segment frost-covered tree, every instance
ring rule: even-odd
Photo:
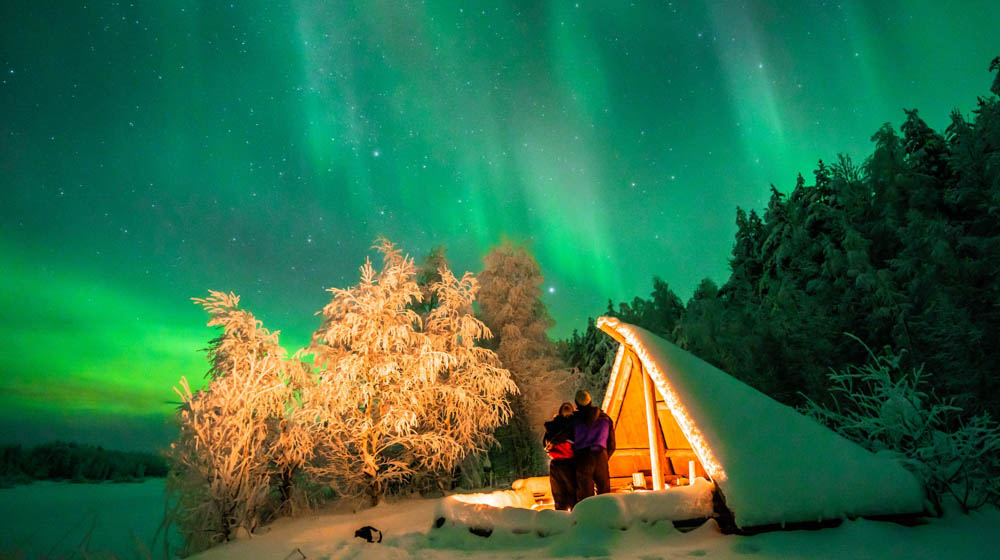
[[[493,352],[474,346],[477,341],[489,336],[489,331],[469,313],[476,291],[475,279],[468,274],[458,281],[446,267],[439,270],[440,279],[430,285],[438,301],[424,323],[413,307],[423,300],[413,261],[383,238],[374,246],[382,255],[382,267],[378,271],[368,259],[362,267],[360,284],[344,289],[332,288],[332,300],[322,311],[323,321],[307,351],[315,357],[316,381],[303,389],[301,417],[311,426],[315,456],[308,469],[317,479],[329,483],[341,495],[354,496],[367,495],[374,505],[387,490],[406,483],[417,473],[450,471],[467,455],[482,452],[489,443],[492,430],[510,416],[505,396],[515,388]]]
[[[510,371],[521,392],[531,424],[541,430],[541,424],[557,411],[560,403],[576,389],[574,375],[566,369],[545,331],[554,324],[541,299],[542,277],[539,266],[533,255],[524,247],[516,246],[508,241],[490,251],[484,258],[484,269],[480,276],[481,289],[479,297],[480,316],[497,336],[496,346],[502,362]]]
[[[484,269],[480,275],[479,309],[482,320],[496,336],[494,344],[502,363],[511,373],[521,395],[513,401],[514,419],[502,437],[508,457],[513,458],[515,474],[519,477],[541,469],[542,460],[539,442],[543,431],[543,423],[554,415],[563,401],[571,400],[578,385],[577,374],[562,363],[555,346],[545,332],[553,323],[541,299],[541,287],[543,280],[538,263],[529,251],[508,241],[492,249],[484,258]]]
[[[966,418],[952,398],[941,398],[927,388],[927,378],[922,367],[907,370],[901,367],[902,353],[884,352],[878,357],[866,347],[871,359],[863,366],[849,366],[843,370],[830,372],[832,404],[826,407],[808,399],[804,411],[851,440],[874,452],[887,451],[898,453],[906,466],[923,481],[929,497],[939,511],[942,496],[951,495],[964,510],[976,509],[988,502],[996,504],[1000,499],[1000,426],[986,414]]]
[[[278,333],[269,331],[249,312],[238,308],[239,296],[212,291],[209,297],[193,299],[211,315],[208,325],[222,328],[223,332],[209,346],[209,383],[199,391],[192,391],[185,377],[180,379],[180,389],[174,388],[183,402],[179,412],[180,433],[169,452],[171,471],[168,479],[169,489],[177,500],[177,523],[186,537],[186,552],[194,552],[233,538],[238,532],[250,532],[288,506],[291,497],[291,480],[310,453],[308,441],[291,421],[292,381],[285,372],[284,351],[278,343]]]
[[[495,352],[476,345],[477,341],[490,339],[493,335],[483,323],[474,317],[472,305],[478,290],[478,281],[467,271],[460,280],[444,264],[438,269],[438,280],[429,285],[436,305],[425,318],[424,331],[429,337],[433,348],[451,357],[451,362],[440,374],[438,381],[431,389],[430,401],[438,405],[427,407],[421,417],[421,422],[426,429],[450,435],[462,451],[449,456],[449,460],[438,473],[451,471],[462,459],[475,458],[495,442],[492,432],[511,418],[509,396],[518,394],[517,386]]]

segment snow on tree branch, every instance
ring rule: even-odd
[[[879,356],[865,346],[871,359],[867,364],[829,372],[832,402],[826,407],[808,398],[804,411],[846,437],[875,452],[890,452],[898,454],[904,464],[924,482],[929,497],[940,512],[940,497],[950,495],[966,510],[975,509],[989,502],[998,503],[1000,495],[1000,426],[986,414],[965,418],[953,399],[941,398],[927,388],[927,377],[922,367],[906,371],[899,366],[903,353],[893,353],[888,348]]]
[[[417,270],[412,260],[383,237],[373,247],[382,254],[382,269],[376,270],[369,259],[360,269],[360,284],[347,289],[331,289],[332,301],[322,310],[323,320],[307,352],[313,355],[317,381],[304,388],[300,416],[314,437],[316,457],[307,467],[313,476],[332,485],[342,495],[367,495],[374,504],[389,487],[401,484],[418,473],[451,471],[467,456],[481,453],[492,441],[492,431],[511,416],[506,396],[518,390],[494,353],[474,345],[490,333],[472,314],[472,304],[478,288],[475,278],[468,272],[459,280],[445,266],[437,270],[441,278],[429,287],[438,302],[423,320],[413,307],[425,298],[416,281]]]

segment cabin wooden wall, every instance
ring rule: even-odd
[[[617,448],[609,463],[613,489],[624,488],[632,482],[632,473],[644,472],[648,488],[652,489],[651,472],[651,463],[646,416],[645,400],[642,376],[646,374],[639,359],[631,350],[627,350],[620,366],[616,386],[608,389],[614,391],[608,412],[614,421]],[[669,409],[662,394],[654,389],[657,423],[655,427],[655,436],[659,441],[659,448],[664,453],[661,462],[662,473],[666,482],[675,486],[679,477],[688,478],[688,461],[695,461],[695,476],[708,477]]]

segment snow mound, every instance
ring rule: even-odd
[[[530,533],[540,536],[547,536],[564,532],[573,524],[570,514],[562,511],[530,509],[535,505],[532,486],[515,483],[514,489],[496,491],[488,493],[454,495],[441,499],[434,513],[435,527],[450,526],[466,527],[477,534],[488,535],[496,531],[500,531],[512,534],[526,534]]]
[[[589,498],[579,503],[571,514],[578,525],[589,527],[604,527],[614,529],[627,529],[638,522],[669,521],[679,521],[713,517],[713,498],[714,484],[703,478],[698,478],[692,485],[669,488],[665,490],[615,494],[605,494]]]
[[[693,485],[652,492],[639,492],[623,494],[604,494],[581,501],[572,512],[530,509],[535,505],[533,493],[542,490],[529,484],[514,484],[514,489],[477,494],[452,495],[440,501],[434,513],[435,527],[465,527],[474,533],[486,536],[496,532],[511,534],[532,534],[543,537],[564,533],[575,525],[582,529],[627,529],[638,522],[673,521],[712,517],[714,484],[700,477]]]

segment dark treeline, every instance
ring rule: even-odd
[[[57,441],[26,449],[19,445],[7,445],[0,447],[0,487],[8,487],[18,484],[29,483],[34,480],[67,480],[75,482],[95,482],[112,481],[117,482],[138,481],[148,477],[165,477],[168,470],[164,457],[150,453],[108,450],[97,446],[61,442]]]
[[[931,129],[914,110],[905,110],[905,121],[898,133],[888,122],[873,134],[874,152],[860,165],[841,155],[832,166],[820,161],[808,186],[801,175],[787,197],[772,186],[771,198],[763,214],[736,209],[737,228],[729,278],[721,287],[706,278],[686,305],[657,277],[651,297],[608,307],[606,313],[651,330],[779,400],[795,406],[808,397],[821,403],[827,395],[827,372],[867,361],[867,349],[844,333],[851,333],[875,349],[887,346],[903,350],[911,368],[924,365],[936,393],[951,396],[968,412],[1000,414],[998,378],[1000,356],[993,347],[1000,327],[1000,100],[993,95],[979,100],[970,120],[955,110],[943,135]],[[584,333],[576,333],[562,345],[564,357],[587,376],[593,389],[603,389],[615,345],[590,323]],[[1000,95],[1000,74],[990,90]],[[994,60],[989,70],[1000,69],[1000,58]]]

